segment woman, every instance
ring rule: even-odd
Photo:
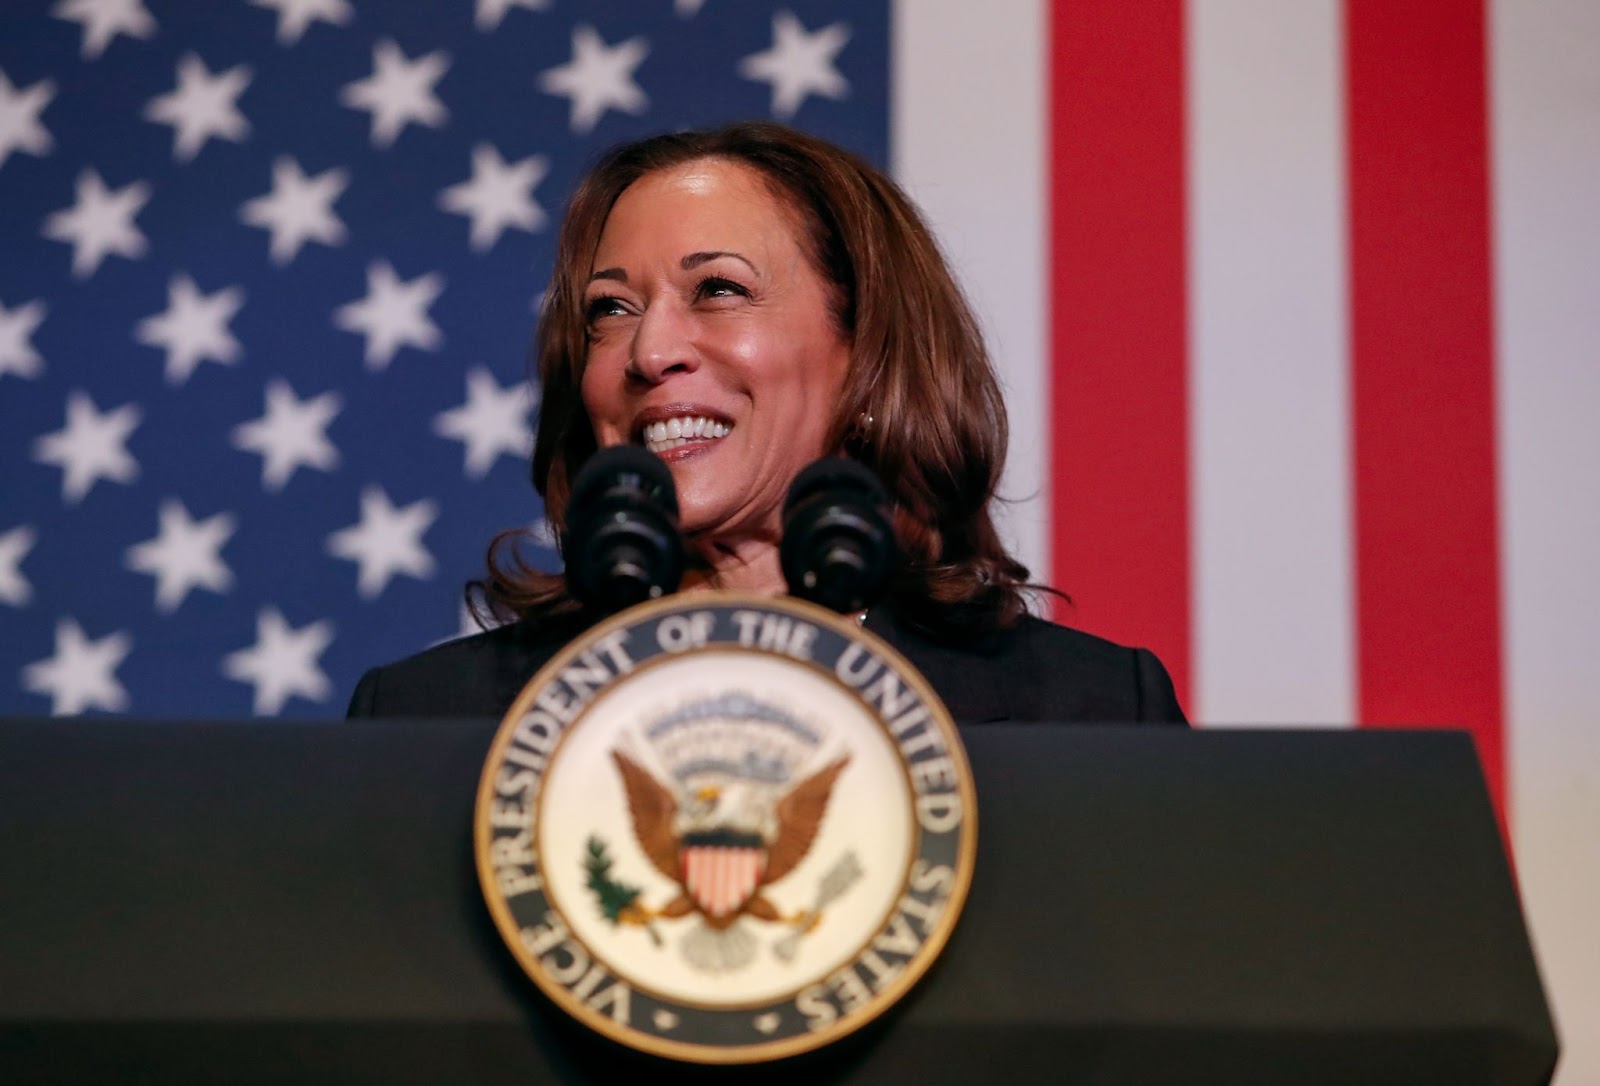
[[[778,548],[782,504],[790,482],[807,462],[836,452],[860,460],[879,476],[890,495],[901,562],[885,603],[869,610],[864,625],[893,644],[929,678],[957,720],[1184,721],[1169,679],[1156,657],[1044,622],[1027,614],[1027,570],[1004,551],[990,514],[1008,440],[1002,396],[972,315],[920,216],[897,186],[869,164],[827,143],[779,125],[753,123],[647,139],[612,151],[578,187],[562,228],[536,345],[542,397],[532,476],[553,528],[563,531],[571,479],[597,447],[639,442],[668,462],[694,567],[681,590],[727,589],[775,595],[784,591]],[[350,715],[499,717],[541,664],[598,617],[581,609],[559,575],[542,574],[519,561],[510,535],[496,539],[474,602],[508,625],[367,673],[354,693]]]

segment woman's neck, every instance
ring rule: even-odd
[[[782,573],[779,548],[773,541],[752,539],[735,543],[719,540],[696,544],[691,542],[694,553],[691,567],[684,576],[680,591],[687,592],[710,590],[734,591],[758,595],[781,595],[787,593],[787,585]]]

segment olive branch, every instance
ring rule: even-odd
[[[587,843],[587,854],[584,864],[587,875],[586,884],[595,895],[603,916],[615,926],[627,923],[644,927],[656,947],[663,944],[651,921],[648,912],[636,902],[642,889],[611,879],[612,861],[608,854],[606,844],[597,836],[591,835]]]

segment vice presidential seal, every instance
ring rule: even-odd
[[[708,1063],[755,1062],[802,1052],[838,1039],[882,1014],[922,976],[945,945],[968,891],[975,854],[975,797],[965,755],[949,716],[925,681],[893,649],[854,623],[798,600],[692,595],[641,605],[596,627],[563,650],[523,690],[498,731],[479,786],[475,830],[480,881],[494,921],[523,970],[562,1009],[610,1038],[658,1055]]]

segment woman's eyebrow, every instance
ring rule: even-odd
[[[738,260],[746,265],[753,272],[757,271],[753,263],[741,254],[733,251],[701,251],[688,254],[679,263],[684,270],[692,270],[706,263],[719,258],[728,257]]]
[[[724,257],[735,259],[745,264],[753,272],[758,271],[751,261],[738,252],[719,250],[717,251],[702,251],[691,253],[682,258],[679,265],[685,270],[692,270],[706,263]],[[615,281],[626,284],[629,278],[624,268],[618,267],[595,270],[589,277],[590,282],[602,280]]]

